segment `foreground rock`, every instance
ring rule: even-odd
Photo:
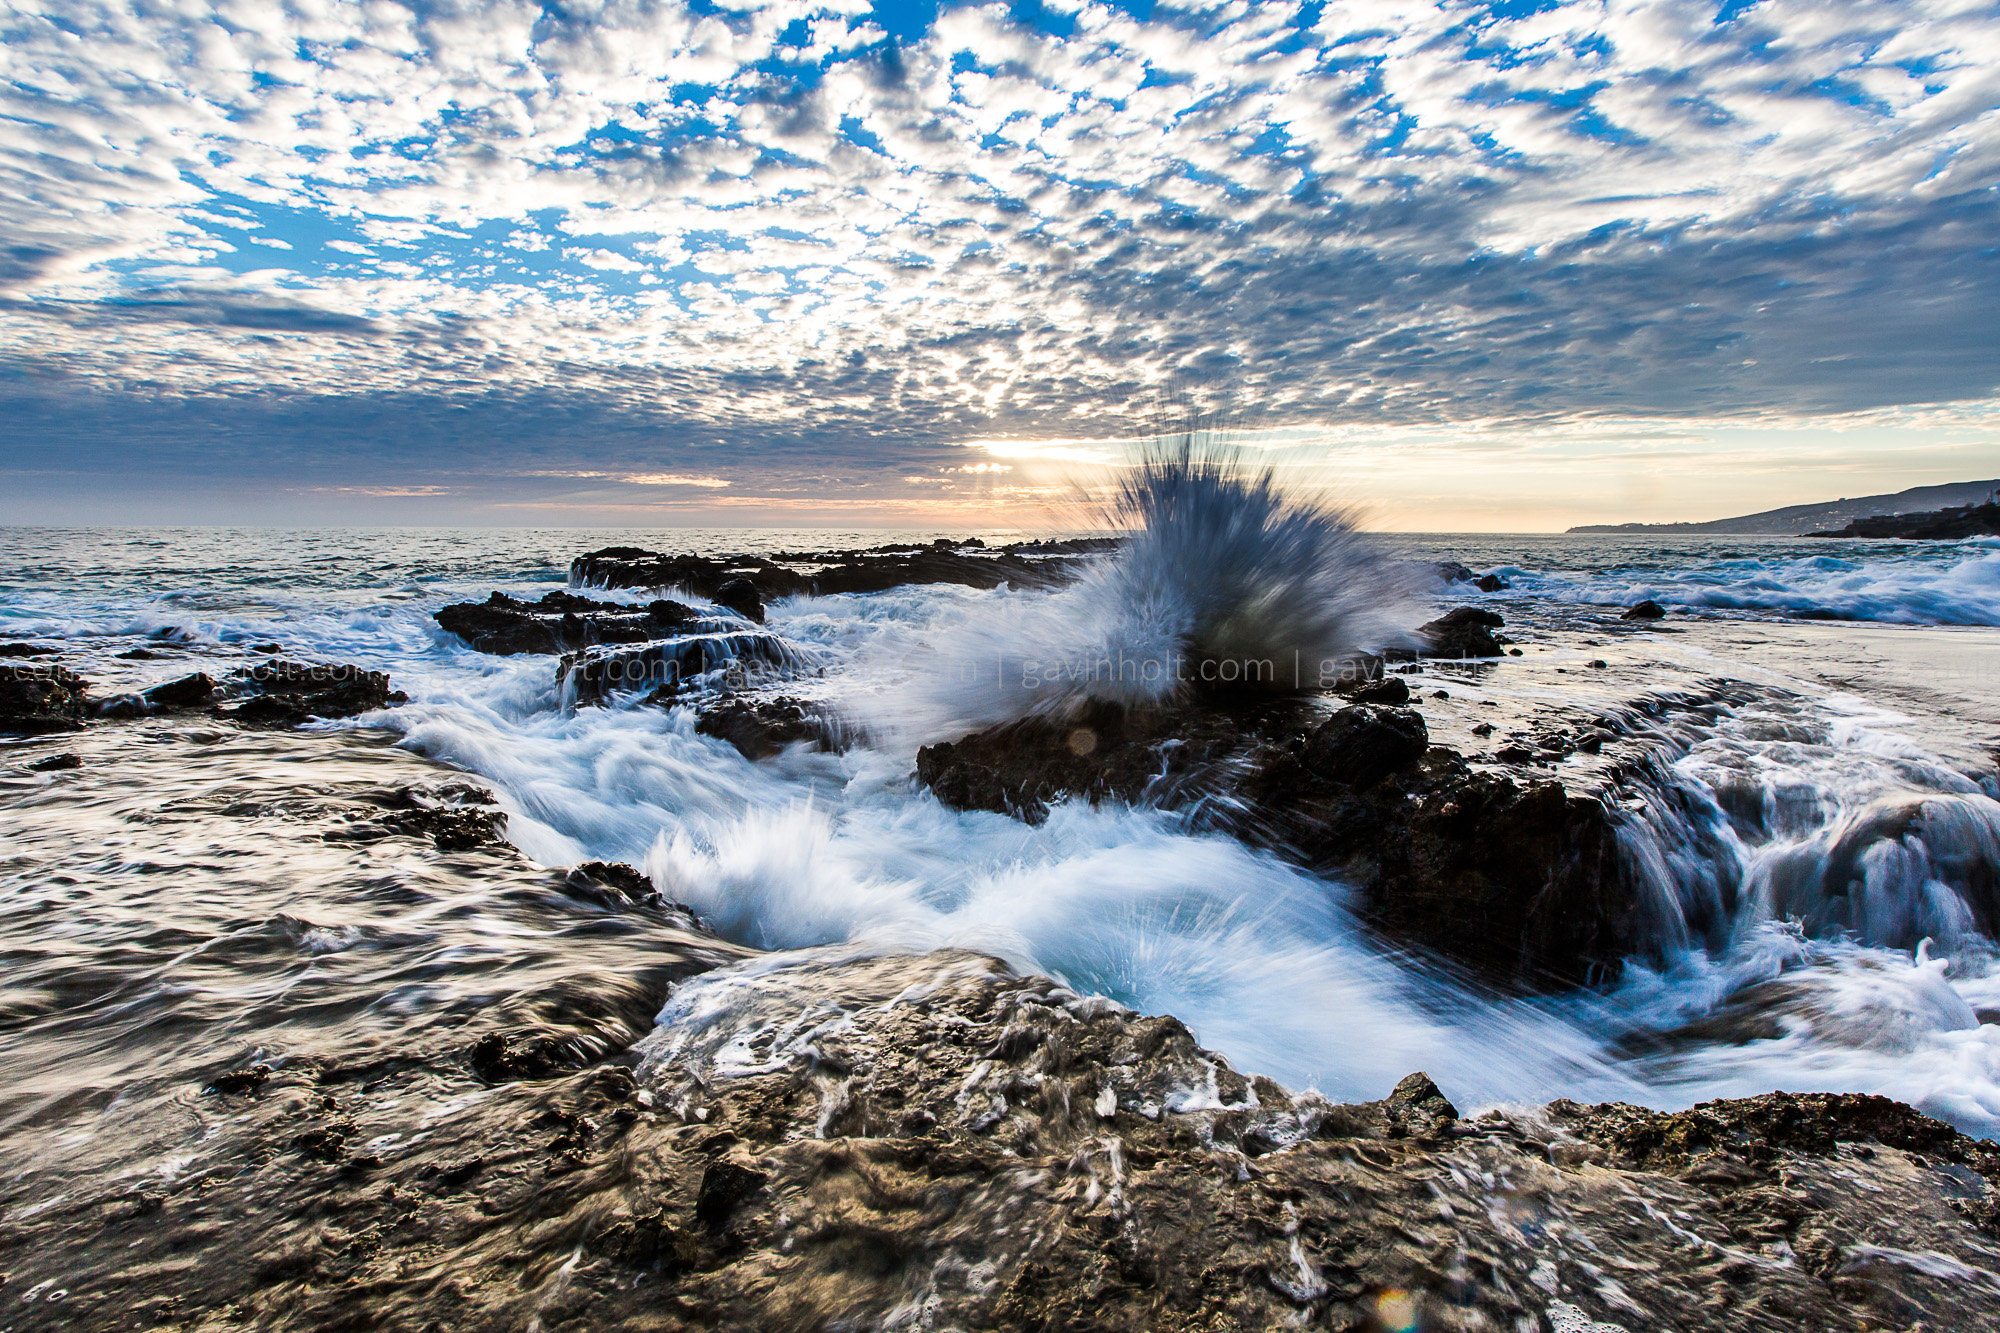
[[[571,582],[585,587],[683,589],[760,621],[765,602],[789,596],[879,592],[909,584],[955,584],[978,588],[1051,586],[1072,577],[1083,560],[1116,548],[1111,540],[1037,541],[990,549],[977,539],[961,542],[940,539],[928,544],[892,544],[869,549],[826,552],[781,552],[772,556],[728,555],[712,558],[689,554],[674,555],[630,547],[610,547],[578,557],[570,567]]]
[[[715,972],[680,982],[661,1028],[619,1056],[488,1027],[448,1052],[427,1043],[394,1060],[340,1063],[301,1052],[195,1073],[179,1115],[199,1124],[171,1175],[68,1182],[59,1198],[17,1192],[0,1242],[11,1328],[97,1330],[161,1324],[210,1329],[483,1328],[1164,1330],[1169,1329],[1752,1330],[1990,1327],[2000,1315],[1995,1149],[1883,1098],[1773,1095],[1665,1115],[1616,1104],[1467,1119],[1427,1077],[1413,1073],[1381,1101],[1345,1106],[1238,1074],[1170,1018],[1141,1017],[966,953]]]
[[[76,674],[58,665],[31,665],[13,661],[0,662],[0,735],[40,735],[80,729],[87,710],[87,683]]]

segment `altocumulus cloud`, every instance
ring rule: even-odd
[[[921,20],[855,3],[220,3],[205,7],[15,1],[0,18],[0,336],[11,467],[58,449],[67,466],[121,474],[204,467],[311,482],[442,470],[581,478],[719,496],[948,477],[969,438],[1103,435],[1129,402],[1167,391],[1276,423],[1407,425],[1629,417],[1817,416],[1899,405],[1987,402],[2000,368],[2000,10],[1961,0],[1250,5],[944,7]]]

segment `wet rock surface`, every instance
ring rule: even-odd
[[[1052,586],[1071,578],[1083,559],[1115,549],[1110,540],[1037,541],[990,548],[977,539],[961,542],[942,539],[926,544],[893,544],[866,549],[823,552],[780,552],[771,556],[729,555],[714,557],[661,553],[633,547],[610,547],[575,558],[570,567],[571,582],[584,587],[683,589],[761,621],[763,603],[788,596],[878,592],[911,584],[955,584],[979,588]]]
[[[697,733],[727,741],[748,759],[757,760],[773,757],[791,745],[806,741],[826,750],[839,749],[839,731],[835,721],[817,705],[795,697],[780,695],[767,697],[728,696],[701,708],[696,724]]]
[[[1499,613],[1477,607],[1460,607],[1419,627],[1418,633],[1426,642],[1428,650],[1421,654],[1400,653],[1393,656],[1405,659],[1421,656],[1464,659],[1497,657],[1502,654],[1505,645],[1492,633],[1506,622]]]
[[[1773,1095],[1670,1113],[1570,1103],[1469,1119],[1423,1074],[1412,1074],[1380,1101],[1346,1105],[1239,1074],[1172,1019],[1140,1016],[968,953],[683,972],[661,1028],[612,1050],[570,1028],[501,1023],[376,1060],[289,1051],[188,1072],[179,1122],[147,1133],[187,1145],[172,1176],[11,1178],[0,1248],[11,1327],[800,1329],[918,1327],[1014,1330],[1320,1328],[1756,1330],[1984,1327],[2000,1315],[1996,1150],[1883,1098]]]
[[[97,710],[99,716],[133,718],[163,711],[200,707],[213,701],[217,693],[217,683],[205,673],[198,672],[137,691],[113,697],[99,706]]]
[[[221,710],[223,715],[243,724],[266,727],[295,726],[312,720],[350,717],[407,701],[407,696],[392,689],[389,675],[346,664],[308,663],[275,658],[231,674],[231,682],[237,689],[252,692],[247,700]]]
[[[486,602],[457,603],[440,609],[433,617],[441,627],[465,640],[474,650],[501,655],[569,652],[595,644],[644,642],[695,629],[702,618],[685,604],[661,599],[640,608],[593,599],[564,591],[554,591],[533,602],[494,592]]]
[[[921,749],[917,777],[949,806],[1006,813],[1037,824],[1060,799],[1146,803],[1182,812],[1197,827],[1218,828],[1354,888],[1353,906],[1371,929],[1396,944],[1442,955],[1507,988],[1533,990],[1604,982],[1631,956],[1645,956],[1659,947],[1632,862],[1620,852],[1619,835],[1631,798],[1663,799],[1659,754],[1673,751],[1672,719],[1710,720],[1747,696],[1720,686],[1659,696],[1469,755],[1427,742],[1426,724],[1413,708],[1355,702],[1330,713],[1310,701],[1197,707],[1132,715],[1110,706],[1066,723],[1028,720]],[[1734,901],[1718,901],[1688,918],[1696,933],[1722,930]],[[1550,766],[1579,751],[1603,756],[1586,774],[1552,775]],[[1721,848],[1697,851],[1720,861]]]
[[[565,655],[558,664],[557,685],[578,705],[602,703],[616,695],[644,691],[644,703],[668,703],[712,672],[734,671],[742,681],[754,674],[779,672],[802,664],[800,651],[774,633],[739,628],[685,635],[674,639],[629,646],[600,646]]]
[[[29,664],[13,660],[0,662],[0,735],[39,735],[80,729],[87,710],[87,683],[77,674],[55,664]]]

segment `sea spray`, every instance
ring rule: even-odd
[[[1104,523],[1127,534],[1116,554],[1086,571],[1073,585],[1048,595],[993,598],[956,624],[943,626],[900,661],[872,663],[857,674],[872,693],[850,696],[879,733],[929,739],[1030,717],[1063,719],[1096,703],[1136,708],[1176,704],[1206,693],[1297,692],[1323,688],[1364,654],[1414,642],[1410,628],[1419,618],[1413,574],[1356,526],[1353,516],[1323,496],[1288,491],[1272,468],[1253,466],[1207,431],[1190,431],[1156,440],[1118,481]],[[877,688],[884,674],[896,679],[896,689]]]

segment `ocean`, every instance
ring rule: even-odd
[[[1426,534],[1380,539],[1420,619],[1469,603],[1499,612],[1523,654],[1422,700],[1433,742],[1478,750],[1477,725],[1609,706],[1708,680],[1739,683],[1738,701],[1663,730],[1652,796],[1623,810],[1622,847],[1655,917],[1659,947],[1596,986],[1511,994],[1367,928],[1341,885],[1170,810],[1070,801],[1039,824],[943,805],[913,777],[914,749],[949,726],[918,708],[922,652],[970,624],[1002,622],[1064,593],[938,585],[773,602],[766,627],[795,649],[794,687],[836,701],[868,724],[841,754],[799,747],[756,763],[694,728],[687,708],[566,702],[550,655],[481,655],[435,624],[435,610],[497,591],[532,598],[565,585],[571,558],[599,546],[747,553],[869,546],[907,533],[752,530],[0,528],[0,639],[49,643],[103,695],[203,669],[218,677],[268,652],[387,671],[409,702],[293,735],[166,718],[0,747],[0,1132],[32,1144],[60,1106],[111,1105],[195,1050],[220,1063],[279,1058],[300,1040],[379,1051],[493,1005],[557,1006],[576,991],[634,984],[604,942],[625,927],[474,855],[377,858],[363,845],[290,841],[283,830],[308,816],[296,782],[447,786],[458,775],[493,792],[511,845],[541,867],[623,861],[701,917],[729,966],[678,989],[669,1015],[724,1010],[730,983],[829,954],[923,957],[934,949],[972,950],[1140,1012],[1174,1014],[1238,1068],[1340,1099],[1373,1098],[1421,1067],[1462,1107],[1615,1100],[1665,1108],[1777,1089],[1882,1092],[1985,1136],[2000,1132],[2000,974],[1987,933],[2000,857],[2000,543]],[[1491,594],[1440,579],[1447,559],[1507,581]],[[1719,875],[1733,885],[1725,921],[1691,925]],[[80,752],[80,770],[30,773],[25,762],[58,747]],[[1668,616],[1636,627],[1613,618],[1643,598]],[[1589,765],[1581,753],[1546,765],[1553,778]],[[691,946],[662,935],[662,965]]]

